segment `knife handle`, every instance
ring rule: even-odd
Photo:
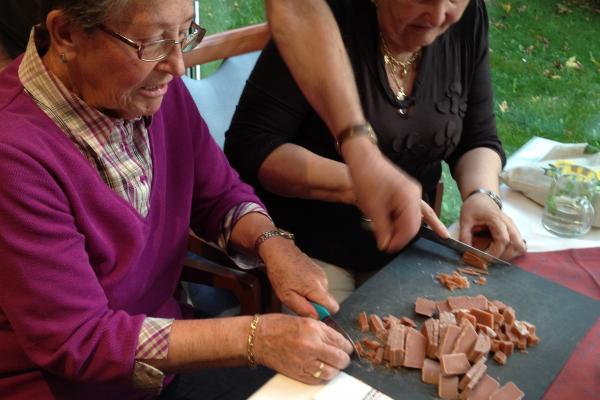
[[[313,302],[311,302],[311,304],[314,308],[315,310],[318,314],[319,320],[321,320],[321,321],[330,316],[330,314],[328,310],[323,306],[317,303]]]

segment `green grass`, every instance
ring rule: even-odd
[[[263,22],[266,20],[263,0],[200,0],[200,25],[206,29],[208,35],[236,28]],[[202,66],[202,75],[207,76],[216,70],[221,62],[213,62]]]
[[[507,1],[489,0],[487,4],[490,18],[490,41],[492,74],[495,96],[495,108],[498,130],[508,156],[534,136],[540,136],[564,142],[587,142],[600,148],[600,0],[551,0]],[[264,21],[263,0],[201,0],[201,22],[211,33]],[[460,207],[460,196],[445,166],[444,173],[445,192],[441,219],[447,224],[458,219]]]
[[[512,152],[522,145],[530,136],[535,135],[566,142],[588,141],[595,145],[600,144],[600,13],[594,12],[588,7],[591,2],[566,2],[562,5],[572,12],[557,14],[557,2],[552,0],[514,2],[508,13],[496,0],[490,8],[491,29],[489,34],[498,126],[508,152]],[[502,112],[498,107],[503,100],[508,103],[508,111]]]
[[[598,147],[600,141],[600,13],[593,10],[600,8],[591,1],[565,1],[561,3],[565,13],[558,14],[559,2],[552,0],[521,1],[517,2],[492,0],[487,3],[490,20],[490,39],[491,61],[498,131],[508,156],[534,136],[539,136],[563,142],[587,142]],[[446,167],[444,173],[445,192],[441,218],[446,224],[458,219],[461,202],[456,186]],[[571,57],[581,64],[581,69],[565,66]],[[505,101],[506,108],[500,107]]]
[[[207,34],[211,34],[235,28],[258,23],[265,21],[264,10],[264,4],[263,0],[202,0],[200,3],[200,15],[201,25],[207,29]]]

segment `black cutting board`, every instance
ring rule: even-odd
[[[488,373],[502,384],[512,380],[524,391],[527,399],[541,398],[548,387],[570,356],[577,344],[600,316],[600,302],[580,294],[514,266],[492,266],[485,286],[471,284],[470,288],[451,292],[440,285],[434,278],[438,272],[452,273],[460,263],[458,254],[442,246],[424,239],[419,239],[344,301],[336,319],[355,339],[365,337],[358,329],[356,318],[360,311],[365,311],[369,314],[404,316],[412,317],[420,325],[426,318],[414,314],[414,302],[417,297],[426,297],[433,300],[443,300],[449,296],[482,294],[491,300],[500,300],[516,309],[516,318],[536,324],[541,343],[537,346],[528,348],[528,354],[520,353],[517,349],[504,366],[499,366],[492,359],[488,360]],[[345,371],[395,399],[430,399],[437,397],[437,386],[421,383],[421,371],[404,368],[393,369],[354,361]]]

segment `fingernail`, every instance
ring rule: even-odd
[[[390,243],[390,239],[388,237],[379,247],[379,249],[382,251],[386,251],[388,248]]]

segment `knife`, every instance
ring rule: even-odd
[[[323,306],[317,303],[311,302],[312,305],[317,312],[320,321],[321,321],[341,334],[351,343],[354,350],[353,354],[358,358],[358,361],[362,361],[359,353],[357,349],[354,340],[350,336],[331,316],[330,312]]]
[[[423,225],[419,232],[419,236],[420,236],[437,243],[445,246],[461,253],[468,252],[472,253],[488,262],[503,265],[511,265],[509,262],[493,256],[481,250],[460,241],[451,238],[443,239],[429,227]]]

